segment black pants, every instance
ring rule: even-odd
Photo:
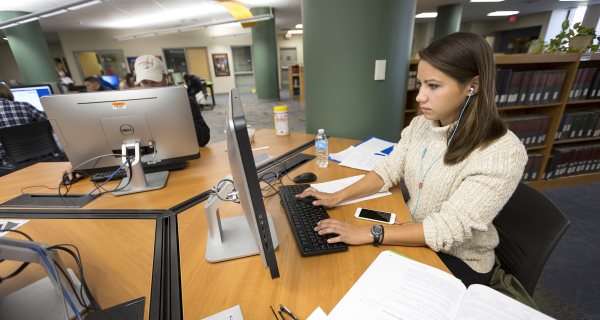
[[[467,288],[472,284],[477,284],[488,285],[493,271],[493,269],[487,273],[480,273],[475,271],[468,266],[465,262],[458,258],[444,253],[437,252],[437,254],[454,276],[460,279]]]

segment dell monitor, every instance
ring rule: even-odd
[[[15,86],[10,88],[11,91],[14,97],[14,101],[26,102],[32,105],[37,109],[41,111],[44,111],[41,101],[41,97],[51,95],[56,92],[53,91],[50,84],[39,84],[41,85],[21,86]]]
[[[227,150],[233,185],[218,191],[220,195],[212,195],[205,205],[208,223],[208,232],[205,258],[210,262],[216,262],[260,254],[265,267],[269,268],[272,279],[279,278],[279,271],[275,255],[275,251],[278,245],[274,226],[271,215],[266,212],[253,156],[242,106],[237,90],[233,89],[230,93],[226,129]],[[233,187],[237,192],[237,197],[245,214],[237,216],[221,219],[217,209],[220,202],[231,194]]]
[[[168,172],[157,175],[153,173],[144,175],[141,163],[152,164],[165,164],[199,158],[199,148],[192,116],[186,91],[184,87],[164,87],[158,88],[121,91],[102,91],[87,93],[42,97],[42,103],[56,135],[57,134],[74,169],[85,171],[89,173],[112,170],[116,169],[120,166],[129,167],[124,165],[125,157],[108,155],[132,154],[136,156],[131,163],[133,174],[128,170],[128,177],[121,182],[125,189],[113,194],[117,195],[161,188],[166,182]],[[140,174],[136,174],[136,168],[140,169]],[[138,177],[147,181],[137,181]],[[134,177],[129,181],[130,176]]]

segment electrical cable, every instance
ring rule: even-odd
[[[124,166],[131,163],[129,158],[127,158],[126,161],[121,164],[118,169],[115,170],[104,182],[99,185],[94,189],[90,192],[89,191],[88,195],[92,196],[94,192],[100,188],[105,184],[111,180],[118,172],[119,170],[123,169]],[[130,176],[132,176],[132,170],[130,170]],[[128,181],[128,184],[130,180],[131,182],[131,177]],[[99,195],[103,193],[101,191]]]
[[[30,263],[28,262],[23,262],[17,269],[8,275],[4,277],[0,277],[0,284],[4,281],[11,278],[15,277],[28,267]],[[29,241],[33,241],[32,237],[31,237],[27,234],[23,232],[18,230],[8,229],[0,229],[0,232],[13,232],[21,235],[28,239]],[[0,262],[4,262],[6,260],[1,258]]]
[[[82,285],[80,287],[80,295],[84,301],[83,290],[90,301],[92,311],[93,310],[99,310],[101,309],[99,305],[90,290],[84,275],[82,259],[78,248],[71,244],[60,244],[49,247],[48,246],[48,250],[60,250],[65,252],[73,258],[77,265]],[[71,247],[76,251],[73,251],[67,247]]]
[[[60,276],[56,270],[53,264],[51,264],[45,252],[41,248],[37,247],[31,247],[31,249],[39,254],[42,260],[47,267],[50,274],[58,283],[63,296],[65,300],[70,307],[72,309],[78,320],[82,320],[81,315],[77,309],[71,298],[60,280]]]

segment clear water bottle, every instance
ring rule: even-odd
[[[316,138],[315,142],[316,154],[317,159],[316,160],[317,166],[321,168],[326,168],[328,165],[328,142],[327,137],[324,132],[324,129],[319,129]]]

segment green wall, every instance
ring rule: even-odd
[[[38,20],[28,23],[4,29],[8,42],[24,81],[28,84],[35,84],[45,82],[59,82],[58,76],[54,68],[54,62]],[[7,20],[26,14],[26,12],[0,12],[0,21]]]
[[[330,0],[324,1],[302,0],[302,13],[304,29],[305,101],[308,133],[316,133],[319,128],[324,128],[328,135],[358,139],[363,139],[374,136],[393,141],[399,140],[403,124],[407,78],[416,4],[416,0],[389,0],[368,1],[360,0]],[[374,81],[375,59],[387,59],[386,79],[382,81]]]
[[[260,99],[279,100],[278,74],[277,69],[278,59],[276,39],[275,18],[269,20],[257,22],[256,26],[252,27],[252,51],[254,63],[254,72],[257,96]],[[253,15],[267,14],[271,12],[269,8],[251,8]]]

